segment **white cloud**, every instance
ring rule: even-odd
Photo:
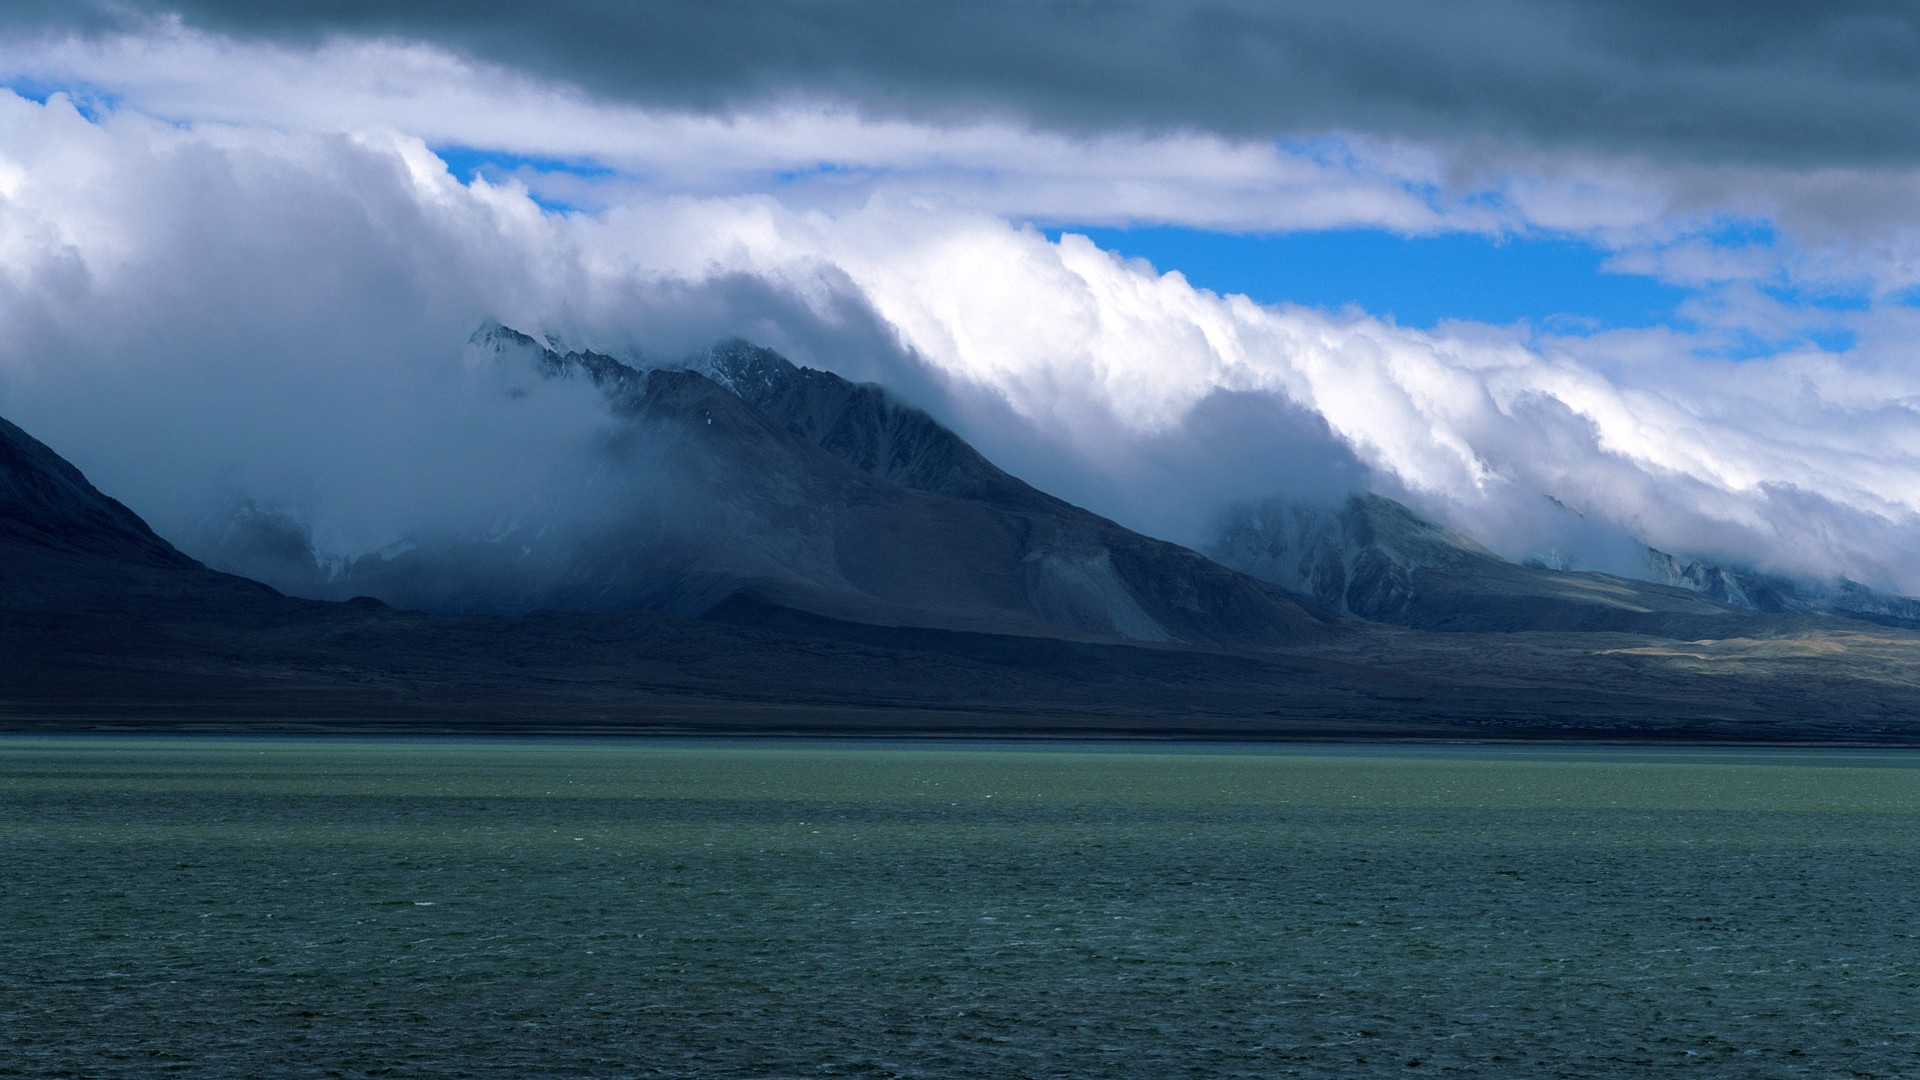
[[[460,346],[485,311],[565,288],[565,278],[542,273],[541,253],[565,249],[549,218],[494,191],[463,189],[421,167],[423,150],[396,139],[185,131],[129,115],[91,123],[57,98],[43,107],[0,93],[0,152],[28,176],[0,204],[0,406],[176,538],[229,498],[246,495],[308,509],[324,540],[337,548],[378,548],[424,518],[444,513],[496,513],[540,485],[527,462],[551,461],[591,439],[593,403],[552,399],[514,411],[495,406],[500,394],[462,367]]]
[[[237,44],[177,30],[156,40],[10,48],[0,68],[98,83],[124,100],[94,122],[57,96],[42,106],[0,92],[0,410],[48,439],[164,528],[182,529],[218,499],[242,493],[305,510],[323,541],[348,554],[381,546],[434,515],[494,513],[590,449],[591,403],[555,401],[553,415],[501,414],[462,375],[457,346],[484,315],[563,329],[605,344],[668,347],[735,330],[860,374],[918,379],[923,397],[1018,471],[1159,533],[1193,540],[1210,505],[1365,463],[1373,479],[1515,555],[1565,534],[1544,496],[1657,544],[1920,589],[1920,380],[1904,366],[1913,315],[1890,306],[1844,316],[1862,344],[1845,359],[1812,350],[1737,364],[1693,355],[1716,331],[1807,317],[1740,285],[1864,275],[1883,292],[1912,277],[1911,229],[1864,247],[1848,240],[1839,208],[1851,192],[1906,214],[1903,192],[1866,173],[1818,177],[1598,163],[1474,173],[1444,151],[1352,141],[1275,148],[1200,136],[1118,134],[1078,141],[993,123],[939,129],[799,104],[731,119],[639,112],[409,44],[340,40],[306,51]],[[1054,244],[1019,220],[1050,215],[1243,227],[1548,228],[1590,236],[1663,275],[1712,286],[1702,339],[1671,330],[1557,338],[1465,325],[1418,333],[1376,319],[1220,298],[1070,236]],[[435,141],[614,163],[629,175],[597,185],[604,213],[545,215],[515,186],[459,185],[425,149]],[[1728,211],[1805,224],[1809,239],[1735,254],[1696,251]],[[1291,406],[1214,431],[1221,403],[1250,400]],[[767,175],[827,161],[856,171],[768,185]]]
[[[933,125],[867,117],[846,106],[800,99],[728,117],[601,102],[571,88],[468,59],[435,46],[391,40],[335,39],[310,47],[241,43],[168,23],[147,35],[0,43],[0,77],[95,88],[125,107],[172,120],[297,132],[399,130],[435,145],[458,145],[561,161],[592,161],[617,172],[596,182],[558,178],[577,200],[595,206],[670,191],[715,194],[780,187],[788,200],[845,206],[881,186],[904,198],[922,198],[1024,217],[1096,222],[1175,220],[1193,224],[1273,229],[1376,225],[1411,231],[1495,225],[1486,213],[1456,206],[1444,213],[1411,187],[1435,183],[1431,156],[1357,142],[1340,152],[1186,133],[1067,136],[998,121]]]
[[[1548,494],[1602,524],[1672,549],[1743,558],[1800,572],[1838,573],[1920,589],[1908,557],[1920,543],[1920,460],[1911,452],[1920,433],[1920,375],[1907,375],[1894,358],[1871,353],[1845,359],[1814,350],[1737,363],[1693,356],[1693,341],[1670,331],[1641,333],[1629,349],[1612,337],[1547,339],[1541,346],[1467,325],[1432,333],[1300,308],[1262,308],[1241,298],[1216,296],[1068,235],[1058,243],[985,215],[941,213],[879,200],[846,214],[794,213],[768,201],[730,205],[697,229],[715,246],[665,269],[691,271],[717,251],[753,272],[802,275],[821,263],[843,270],[919,355],[958,380],[994,389],[1023,417],[1095,464],[1105,455],[1124,470],[1142,447],[1184,426],[1197,404],[1221,390],[1277,395],[1320,416],[1382,480],[1510,554],[1522,555],[1550,529]],[[1190,539],[1198,510],[1177,488],[1130,492],[1109,476],[1107,511]],[[1249,482],[1285,487],[1298,471],[1249,447],[1215,460]],[[648,230],[630,215],[587,230],[590,247],[634,245]]]
[[[1612,266],[1693,287],[1759,279],[1883,298],[1920,284],[1920,170],[1900,167],[1776,167],[1663,163],[1630,155],[1518,149],[1485,142],[1425,143],[1341,134],[1284,143],[1176,130],[1060,134],[1002,118],[938,123],[871,116],[844,102],[798,96],[727,114],[675,111],[595,98],[577,87],[473,59],[438,45],[398,39],[332,37],[311,46],[235,40],[162,18],[135,35],[0,40],[0,79],[72,87],[114,108],[179,122],[300,133],[400,131],[434,145],[460,145],[552,162],[594,162],[612,171],[585,176],[535,165],[519,171],[526,183],[569,204],[600,209],[677,193],[705,197],[773,191],[788,205],[846,210],[878,194],[1022,220],[1086,225],[1156,223],[1241,231],[1369,227],[1412,233],[1452,231],[1573,237],[1620,254]],[[1778,233],[1760,240],[1726,236],[1729,226]]]

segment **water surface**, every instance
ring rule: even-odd
[[[448,741],[0,738],[0,1075],[942,1077],[1013,1076],[1910,1076],[1920,1072],[1920,754],[1881,752],[716,742]]]

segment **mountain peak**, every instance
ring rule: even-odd
[[[824,373],[799,367],[772,350],[734,336],[717,343],[688,360],[685,366],[704,375],[751,403],[769,400],[796,379],[808,374],[819,375]]]
[[[657,476],[674,473],[673,489],[688,507],[679,519],[707,521],[706,531],[665,552],[602,548],[586,573],[601,595],[673,597],[668,609],[697,615],[726,600],[730,588],[822,615],[881,624],[987,628],[1025,633],[1066,632],[1140,640],[1268,645],[1323,633],[1325,626],[1281,591],[1213,564],[1189,550],[1141,536],[1033,488],[996,467],[957,434],[880,387],[794,364],[774,351],[733,337],[673,364],[638,363],[586,350],[561,351],[504,326],[483,328],[476,343],[499,350],[504,362],[527,362],[548,378],[591,378],[620,414],[649,428],[662,455],[647,467]]]

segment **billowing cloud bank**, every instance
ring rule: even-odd
[[[1363,315],[1258,306],[1241,297],[1218,297],[1067,235],[1058,242],[982,216],[942,215],[878,202],[841,216],[783,214],[769,204],[726,205],[701,229],[744,270],[796,278],[817,264],[845,274],[914,353],[962,387],[989,387],[1041,437],[1059,442],[1110,492],[1089,501],[1162,534],[1191,540],[1208,501],[1324,489],[1349,452],[1381,487],[1455,523],[1503,552],[1629,570],[1638,556],[1626,536],[1678,551],[1734,558],[1793,571],[1920,585],[1906,568],[1920,534],[1920,416],[1914,409],[1920,378],[1869,348],[1845,358],[1813,350],[1742,361],[1699,359],[1670,331],[1638,331],[1577,338],[1534,337],[1517,330],[1454,324],[1432,334],[1405,329]],[[1273,401],[1313,419],[1272,417],[1263,431],[1229,430],[1215,408],[1224,394]],[[632,213],[590,227],[594,246],[638,245],[657,224]],[[1066,488],[1089,498],[1087,483],[1061,478]],[[1336,439],[1316,443],[1311,431],[1321,423]]]
[[[323,552],[353,557],[435,530],[483,531],[539,503],[551,513],[603,497],[609,417],[579,386],[519,384],[465,352],[466,336],[488,316],[597,347],[666,359],[735,333],[814,365],[899,387],[1018,474],[1148,532],[1199,543],[1223,502],[1274,495],[1321,499],[1363,486],[1404,498],[1508,554],[1631,571],[1637,544],[1920,592],[1920,379],[1908,362],[1916,317],[1902,297],[1920,278],[1919,186],[1904,164],[1805,170],[1752,159],[1705,163],[1360,136],[1272,143],[1194,131],[1060,133],[988,111],[937,122],[787,98],[724,116],[606,100],[429,45],[387,38],[246,46],[165,22],[147,36],[21,38],[0,51],[0,66],[96,95],[0,98],[0,407],[186,545],[235,504],[275,507],[305,524]],[[1575,236],[1611,254],[1616,267],[1688,285],[1697,296],[1676,327],[1568,335],[1455,322],[1419,332],[1364,313],[1258,306],[1025,223],[1165,221],[1218,228],[1370,227]],[[428,146],[481,145],[533,164],[457,178]],[[1849,331],[1845,353],[1805,345],[1810,325]],[[1748,339],[1789,344],[1735,361],[1723,346]]]

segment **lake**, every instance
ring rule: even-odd
[[[25,1076],[916,1077],[1914,1076],[1920,1058],[1920,753],[1876,751],[1154,744],[0,737],[0,1074]]]

